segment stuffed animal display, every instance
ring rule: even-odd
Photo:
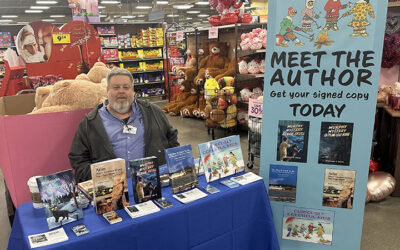
[[[240,74],[255,74],[264,73],[265,71],[265,60],[264,58],[260,59],[261,58],[257,58],[251,59],[253,58],[245,57],[247,58],[240,59],[238,65],[238,70]]]
[[[257,28],[252,30],[252,31],[248,33],[244,33],[241,35],[241,39],[240,46],[242,50],[256,50],[264,48],[266,48],[267,30],[265,29]]]
[[[240,100],[243,102],[249,102],[249,98],[256,99],[262,100],[263,92],[261,87],[256,87],[251,90],[250,89],[248,86],[245,86],[240,92]]]
[[[214,26],[226,25],[230,24],[241,23],[248,23],[252,21],[252,17],[250,14],[244,13],[244,6],[242,0],[209,0],[210,6],[218,12],[221,16],[211,16],[209,19],[209,23]]]

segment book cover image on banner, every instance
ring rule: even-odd
[[[322,164],[343,165],[348,166],[350,163],[351,149],[352,147],[353,123],[345,123],[325,122],[321,123],[320,143],[318,161],[318,163]]]
[[[268,192],[270,200],[275,201],[288,202],[295,203],[296,201],[297,172],[297,166],[273,165],[270,166],[269,183],[269,190]]]
[[[333,240],[334,220],[335,213],[333,211],[321,210],[306,208],[293,207],[289,206],[285,206],[284,209],[282,239],[322,244],[328,245],[332,245]]]
[[[281,0],[268,2],[268,31],[263,92],[263,108],[260,169],[260,173],[269,189],[274,223],[277,234],[281,234],[287,227],[282,221],[285,206],[292,204],[310,210],[333,210],[335,219],[333,239],[329,239],[327,230],[330,226],[323,225],[325,231],[322,244],[309,244],[310,240],[294,240],[278,239],[281,250],[317,250],[327,248],[325,240],[332,241],[331,250],[349,250],[360,249],[368,174],[369,163],[377,98],[386,21],[387,1],[369,0],[346,1],[342,0]],[[297,166],[297,176],[295,202],[291,203],[274,200],[291,198],[281,194],[276,196],[271,190],[278,187],[280,181],[273,171],[282,165]],[[331,175],[330,180],[326,181],[325,172],[337,173],[337,180]],[[301,239],[300,235],[288,238]],[[316,241],[322,238],[312,235]],[[346,178],[346,183],[341,183],[342,178]],[[356,173],[353,178],[350,173]]]
[[[299,162],[306,163],[307,161],[308,136],[309,130],[309,121],[279,121],[278,132],[277,155],[277,160],[282,161]]]
[[[345,208],[352,209],[353,205],[355,180],[356,172],[351,170],[325,169],[325,178],[323,190],[323,198],[322,205],[324,206],[340,208]]]

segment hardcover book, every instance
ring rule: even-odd
[[[207,182],[214,181],[234,174],[239,172],[244,171],[244,164],[242,152],[240,143],[240,139],[238,135],[223,138],[198,145],[200,156],[201,162],[202,162]]]
[[[130,167],[132,179],[132,184],[135,203],[139,203],[144,202],[149,200],[161,198],[161,190],[160,177],[159,170],[156,157],[152,156],[152,157],[143,158],[130,161]]]
[[[93,183],[94,193],[94,205],[97,214],[100,214],[117,210],[129,205],[129,201],[127,180],[125,163],[124,159],[117,158],[117,159],[110,160],[97,163],[91,165],[91,170]]]
[[[322,164],[326,164],[339,165],[349,166],[351,153],[353,132],[353,123],[324,122],[321,122],[321,128],[320,141],[318,163]]]
[[[155,200],[153,201],[160,207],[164,209],[168,208],[173,206],[173,205],[170,201],[163,197]]]
[[[323,190],[323,198],[322,205],[324,206],[340,208],[345,208],[352,209],[354,192],[355,180],[356,171],[348,170],[325,169],[325,178]]]
[[[306,163],[307,161],[308,142],[309,130],[309,121],[298,121],[280,120],[278,127],[277,152],[277,161],[282,161],[297,162]]]
[[[77,237],[78,235],[78,237],[89,233],[89,231],[87,227],[83,224],[78,224],[80,225],[76,225],[71,228],[73,232],[74,232]]]
[[[42,177],[37,178],[37,182],[48,224],[50,230],[55,228],[77,220],[83,218],[83,214],[82,209],[78,202],[78,191],[72,170],[68,170]]]
[[[165,150],[166,159],[169,171],[171,183],[172,191],[174,193],[176,193],[190,189],[198,186],[198,182],[197,177],[192,151],[191,145],[179,146],[181,147],[170,148]]]
[[[108,223],[109,221],[109,224],[114,224],[122,221],[122,218],[114,211],[109,211],[111,212],[107,212],[102,214],[105,219],[106,219]]]
[[[275,165],[270,165],[269,180],[269,199],[273,201],[290,202],[295,203],[296,201],[297,172],[297,166]]]
[[[332,211],[303,208],[287,206],[284,206],[284,210],[282,232],[282,239],[315,243],[319,244],[332,245],[334,225],[334,212]]]

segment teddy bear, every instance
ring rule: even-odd
[[[259,64],[259,70],[261,73],[265,73],[265,59],[262,59]]]
[[[246,110],[239,110],[237,114],[237,120],[239,123],[240,124],[247,127],[248,126],[248,122],[249,118],[248,115],[248,111]]]
[[[241,101],[244,102],[249,102],[250,95],[253,93],[251,92],[249,87],[247,86],[245,86],[240,92]]]
[[[256,87],[254,88],[253,89],[251,95],[250,93],[250,98],[253,99],[258,99],[258,97],[263,96],[263,92],[261,87]]]
[[[240,60],[238,64],[238,69],[240,74],[248,74],[248,65],[246,61],[247,60]]]
[[[83,80],[90,81],[96,83],[101,83],[102,79],[106,78],[110,70],[104,63],[100,62],[96,62],[87,74],[83,73],[78,75],[75,79],[76,80]]]
[[[35,98],[36,108],[30,113],[33,114],[67,111],[82,109],[92,108],[106,100],[107,96],[107,87],[105,83],[96,84],[90,81],[80,80],[64,80],[56,82],[54,85],[43,87],[38,87]]]
[[[191,86],[190,95],[190,96],[181,102],[175,103],[177,104],[173,107],[168,109],[168,113],[175,116],[179,115],[182,108],[182,107],[191,105],[197,102],[197,94],[196,85],[192,82]]]
[[[247,64],[248,68],[248,73],[252,74],[256,74],[260,73],[260,66],[259,61],[258,59],[254,59]]]
[[[185,76],[185,75],[187,71],[191,74],[193,73],[196,74],[196,69],[197,61],[200,65],[202,63],[205,58],[209,55],[209,44],[207,43],[203,43],[199,45],[198,52],[198,59],[196,59],[195,55],[193,55],[193,59],[189,62],[193,62],[193,64],[187,64],[183,67],[179,66],[175,66],[172,68],[172,72],[173,72],[177,75],[181,76]]]

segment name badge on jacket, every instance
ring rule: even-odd
[[[137,128],[131,125],[124,125],[123,128],[123,133],[128,134],[136,134],[137,132]]]

